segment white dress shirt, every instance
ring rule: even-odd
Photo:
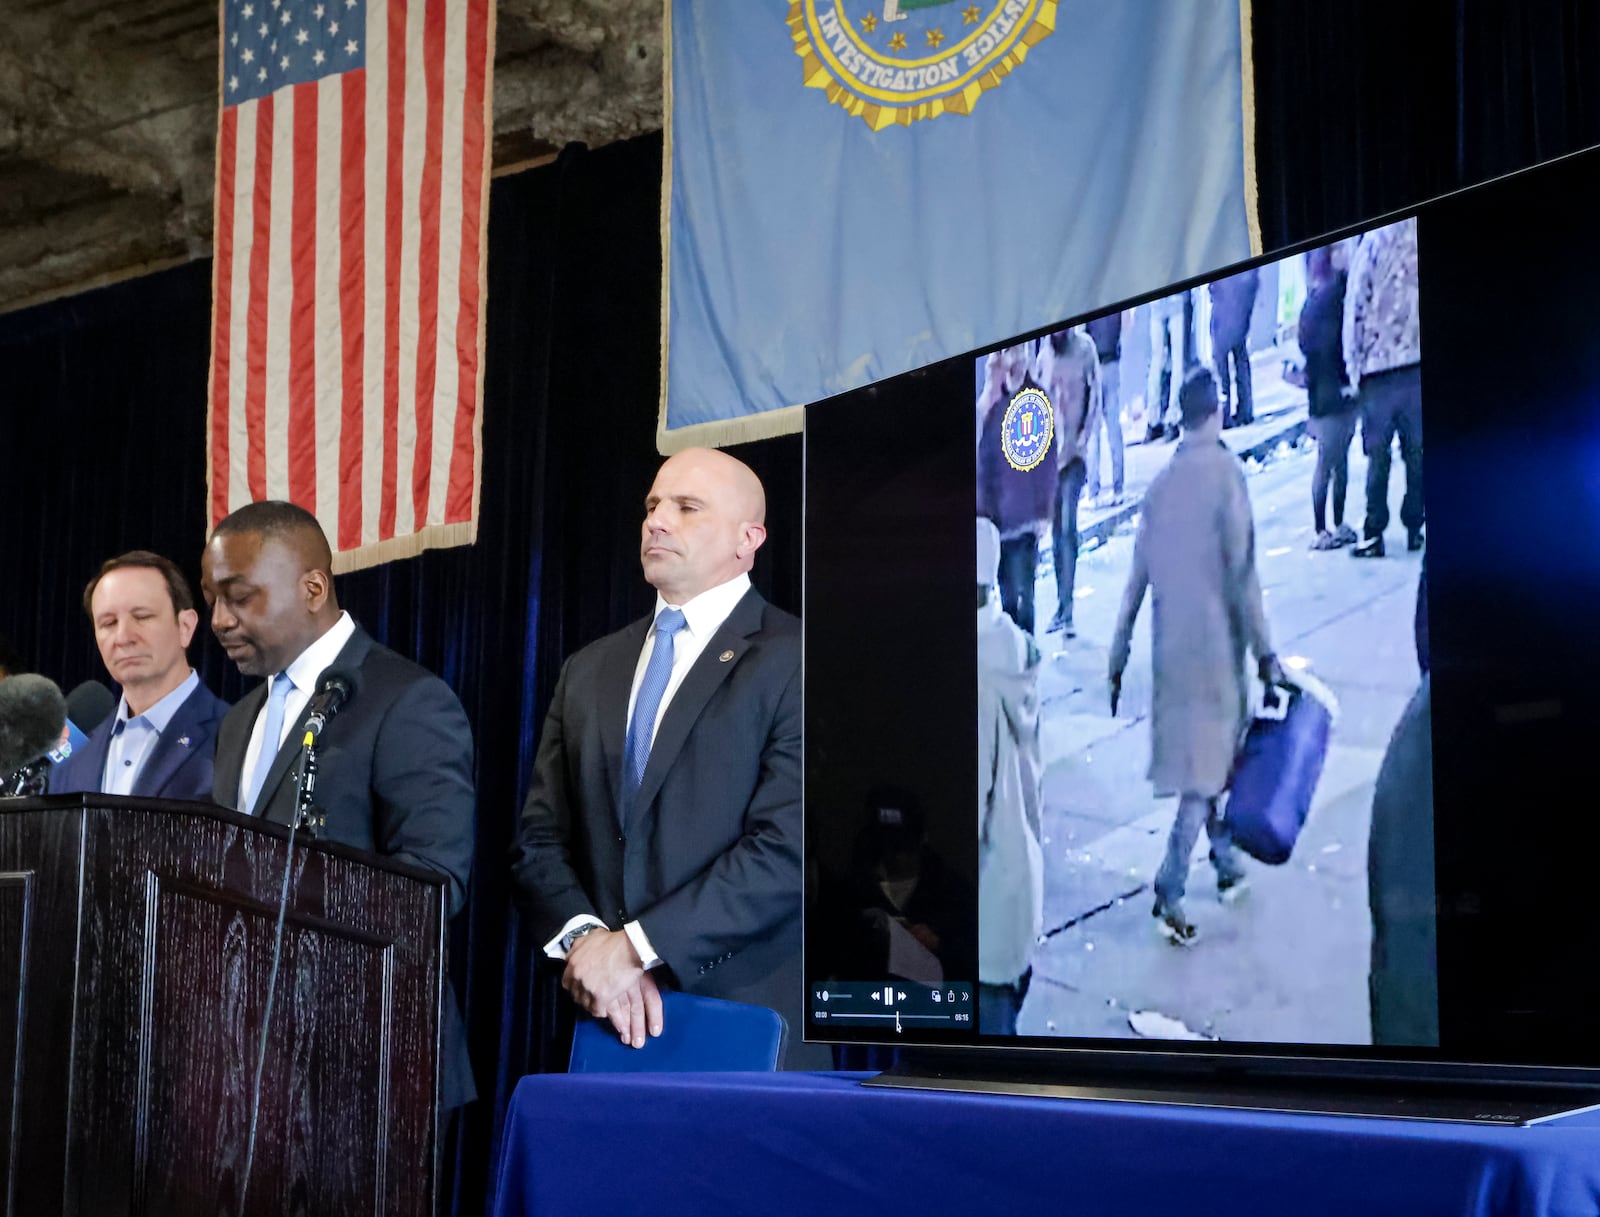
[[[167,728],[174,714],[200,683],[198,674],[192,670],[183,682],[140,715],[131,717],[125,694],[120,700],[102,774],[101,792],[106,794],[129,795],[156,741]]]
[[[322,673],[331,666],[355,632],[355,623],[347,612],[342,612],[335,624],[291,662],[285,672],[294,686],[287,695],[283,721],[278,739],[271,744],[274,756],[292,730],[315,690]],[[253,725],[240,776],[236,805],[244,808],[245,793],[263,747],[262,737],[265,727],[265,714],[273,683],[280,677],[274,674],[268,677],[267,695]],[[266,804],[267,795],[264,787],[262,794],[257,811]]]
[[[674,638],[673,667],[652,728],[652,743],[674,695],[708,643],[752,586],[748,574],[742,573],[733,579],[706,591],[681,605],[672,605],[658,594],[652,622],[636,665],[627,708],[627,722],[631,721],[638,693],[656,638],[653,622],[665,608],[678,608],[685,616],[685,626]],[[662,963],[639,922],[631,921],[623,926],[646,969],[657,967]],[[586,924],[604,925],[599,919],[587,914],[579,914],[568,921],[544,947],[549,958],[564,959],[566,954],[561,948],[561,939],[572,930]]]

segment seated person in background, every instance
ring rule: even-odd
[[[951,869],[926,841],[924,812],[914,791],[882,786],[866,793],[865,814],[850,873],[855,889],[852,905],[859,910],[863,955],[852,974],[872,978],[892,976],[927,983],[967,977],[973,950],[970,930],[971,884]]]
[[[174,561],[149,551],[136,550],[108,560],[85,589],[83,600],[106,671],[123,689],[116,712],[94,729],[87,743],[49,773],[50,794],[86,792],[204,801],[212,795],[215,736],[228,707],[203,685],[185,657],[198,622],[190,587]]]

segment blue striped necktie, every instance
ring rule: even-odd
[[[637,693],[634,712],[627,731],[624,760],[623,809],[627,809],[640,787],[651,748],[657,716],[672,673],[676,634],[686,625],[684,614],[679,609],[667,608],[655,620],[655,642]]]
[[[278,752],[288,694],[295,686],[285,670],[272,677],[265,724],[255,766],[250,776],[243,809],[248,814],[256,814],[260,793]]]

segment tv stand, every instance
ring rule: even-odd
[[[893,1068],[862,1082],[867,1086],[1063,1098],[1094,1101],[1242,1109],[1285,1113],[1454,1122],[1484,1126],[1528,1126],[1600,1107],[1600,1086],[1554,1083],[1533,1083],[1466,1078],[1432,1079],[1282,1075],[1229,1065],[1203,1069],[1077,1070],[1057,1063],[1024,1065],[965,1057],[948,1061],[915,1054]]]

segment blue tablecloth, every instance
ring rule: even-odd
[[[493,1212],[498,1217],[584,1213],[822,1215],[862,1213],[882,1217],[932,1217],[944,1214],[1193,1217],[1361,1217],[1488,1214],[1562,1217],[1600,1214],[1600,1114],[1588,1113],[1525,1129],[1372,1119],[1286,1115],[1180,1107],[861,1088],[856,1074],[529,1075],[519,1083],[508,1110]]]

